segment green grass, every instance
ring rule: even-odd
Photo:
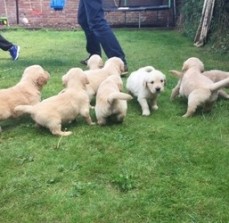
[[[44,223],[63,223],[67,222],[88,223],[159,223],[163,222],[170,223],[225,223],[229,222],[229,179],[228,175],[229,123],[229,103],[225,100],[219,99],[210,113],[203,113],[201,109],[191,118],[185,119],[181,117],[185,112],[187,103],[185,99],[178,98],[173,103],[169,99],[171,90],[175,85],[177,80],[168,74],[170,69],[180,69],[184,60],[192,56],[198,57],[204,62],[206,69],[218,69],[229,70],[229,54],[218,54],[211,51],[207,48],[195,48],[191,42],[179,33],[174,31],[148,29],[124,29],[114,30],[126,54],[130,72],[147,65],[152,65],[165,73],[167,77],[167,84],[166,91],[158,97],[159,110],[155,112],[149,117],[142,117],[140,108],[136,100],[129,101],[128,114],[123,124],[119,125],[114,124],[103,127],[97,126],[88,126],[82,118],[71,124],[63,126],[73,132],[72,136],[62,138],[51,135],[49,131],[43,128],[37,129],[30,117],[0,121],[3,131],[0,135],[0,222],[7,223],[21,222]],[[62,89],[61,77],[70,68],[74,66],[84,68],[79,62],[81,58],[86,58],[84,35],[82,31],[61,31],[41,30],[37,31],[21,30],[13,30],[2,33],[5,37],[13,42],[20,44],[21,52],[19,60],[12,62],[7,52],[0,51],[0,87],[4,88],[13,85],[18,82],[25,67],[34,64],[40,64],[51,73],[51,78],[42,91],[42,99],[56,94]],[[94,112],[91,117],[95,120]],[[124,83],[127,77],[123,77]]]

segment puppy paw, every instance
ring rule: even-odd
[[[153,105],[155,106],[152,106],[153,111],[154,110],[158,110],[158,106],[157,105]]]
[[[59,131],[61,132],[56,132],[54,133],[52,132],[54,135],[64,136],[68,136],[72,134],[72,131]]]
[[[99,120],[97,121],[98,125],[102,125],[102,126],[106,124],[106,120],[104,119]]]
[[[61,135],[64,136],[68,136],[72,134],[72,131],[68,131],[66,132],[65,132]]]
[[[187,114],[185,114],[181,117],[186,118],[187,118],[191,116],[192,115],[185,113]]]
[[[145,116],[149,116],[150,115],[150,111],[143,111],[142,115]]]

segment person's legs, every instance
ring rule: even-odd
[[[12,43],[7,40],[1,35],[0,36],[0,48],[5,51],[7,51],[14,45]]]
[[[101,45],[104,51],[108,58],[114,57],[118,57],[122,59],[126,65],[126,62],[125,55],[118,41],[107,22],[104,17],[104,13],[102,4],[102,0],[81,0],[81,2],[83,2],[87,18],[87,23],[89,28],[94,34]]]
[[[7,40],[1,35],[0,36],[0,49],[1,49],[5,51],[9,51],[10,54],[13,60],[17,60],[19,56],[20,48],[19,46],[15,45]]]
[[[78,13],[78,22],[84,31],[85,32],[86,40],[86,49],[87,51],[90,55],[97,54],[101,56],[101,49],[100,44],[96,37],[94,33],[90,28],[88,24],[87,12],[84,4],[84,0],[80,0],[79,4]]]

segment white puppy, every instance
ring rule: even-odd
[[[0,120],[4,120],[13,117],[17,117],[21,115],[21,113],[16,113],[14,112],[14,108],[18,105],[30,105],[38,103],[41,99],[41,91],[43,87],[47,82],[48,81],[50,76],[48,72],[43,69],[40,65],[34,65],[27,67],[24,71],[21,79],[17,84],[9,88],[0,90]],[[1,132],[1,128],[0,126],[0,130]]]
[[[116,75],[111,75],[100,84],[96,97],[95,113],[96,113],[97,120],[99,125],[103,125],[106,124],[106,119],[112,116],[115,116],[118,122],[122,122],[124,119],[126,115],[127,111],[127,100],[131,100],[132,96],[128,94],[120,92],[122,90],[123,84],[121,77]]]
[[[87,78],[83,71],[79,68],[72,68],[64,75],[62,79],[65,84],[66,88],[57,95],[48,98],[37,104],[32,106],[26,105],[21,105],[16,107],[14,111],[18,111],[31,114],[34,121],[39,125],[49,128],[53,135],[67,136],[71,134],[71,131],[61,131],[61,124],[74,120],[79,115],[84,117],[88,124],[94,124],[91,120],[89,112],[89,99],[88,95],[86,91],[86,84],[88,84]]]
[[[204,66],[202,62],[198,58],[192,57],[183,63],[182,73],[181,73],[179,82],[176,86],[172,91],[171,99],[178,95],[188,98],[188,107],[186,113],[182,117],[188,117],[193,115],[199,106],[203,106],[206,111],[209,111],[214,103],[218,97],[219,90],[229,84],[229,78],[224,79],[215,83],[210,79],[203,74]]]
[[[103,61],[101,57],[102,56],[100,56],[96,54],[92,55],[89,59],[88,58],[87,65],[90,70],[93,70],[98,69],[103,67]]]
[[[157,97],[160,93],[164,91],[165,84],[166,80],[166,76],[160,71],[155,69],[151,66],[148,66],[141,68],[138,70],[131,73],[127,80],[127,82],[126,86],[129,91],[130,92],[135,96],[136,96],[142,110],[142,115],[146,116],[150,115],[150,110],[149,106],[154,110],[158,110],[157,101]]]

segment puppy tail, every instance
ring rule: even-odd
[[[31,114],[33,113],[33,106],[29,105],[18,105],[20,106],[16,106],[14,110],[16,113],[21,113],[22,114],[26,113]]]
[[[228,84],[229,86],[229,78],[226,78],[226,79],[219,81],[213,84],[212,85],[210,88],[211,91],[215,91],[219,90],[219,89],[227,86]]]
[[[170,73],[174,76],[180,78],[182,77],[183,73],[179,71],[175,70],[170,70]]]
[[[107,97],[109,98],[107,99],[109,103],[111,103],[115,100],[130,100],[134,98],[130,95],[126,93],[118,92],[116,92],[111,94]]]

